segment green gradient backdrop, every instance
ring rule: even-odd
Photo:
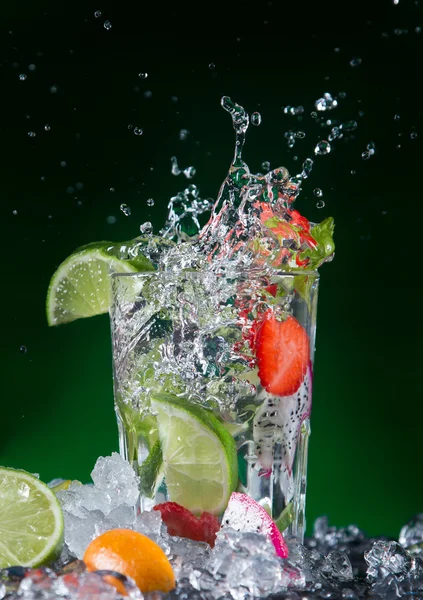
[[[124,2],[74,3],[62,7],[48,0],[28,1],[1,7],[0,75],[2,79],[1,139],[2,309],[1,359],[2,371],[0,463],[38,472],[45,481],[57,476],[87,480],[96,457],[118,449],[113,404],[109,329],[107,316],[48,330],[43,307],[49,279],[59,263],[77,246],[98,239],[124,240],[136,236],[140,222],[151,220],[157,229],[163,224],[168,199],[189,183],[197,183],[203,196],[215,196],[230,162],[234,143],[229,117],[218,104],[225,93],[252,111],[261,110],[264,124],[249,131],[245,156],[252,169],[258,171],[263,159],[297,172],[300,162],[310,155],[319,136],[327,137],[329,129],[316,126],[310,116],[314,101],[325,92],[346,92],[346,99],[327,118],[359,120],[355,138],[337,143],[331,155],[317,159],[312,177],[306,183],[297,207],[312,220],[336,217],[336,260],[321,270],[307,513],[309,526],[318,515],[327,514],[332,524],[343,525],[354,522],[372,534],[396,535],[404,522],[423,507],[421,467],[422,394],[420,388],[421,356],[420,274],[421,254],[421,98],[416,91],[422,69],[422,36],[415,29],[423,24],[421,9],[413,2],[345,3],[346,18],[333,3],[307,9],[301,4],[257,3],[254,9],[239,0],[230,6],[177,4],[169,13],[160,5],[128,9]],[[181,166],[194,165],[198,175],[190,181],[170,175],[170,156],[176,155]],[[289,152],[283,133],[289,129],[306,131],[306,136]],[[281,107],[288,104],[306,107],[304,121],[283,114]],[[360,155],[370,141],[376,143],[376,154],[365,162]],[[315,186],[323,189],[326,208],[316,209]],[[132,216],[125,217],[118,207],[123,201],[132,208]],[[127,124],[144,128],[143,136],[135,136]],[[191,131],[186,142],[178,138],[181,127]],[[355,56],[363,60],[355,69],[348,62]],[[113,24],[109,32],[102,27],[105,18]],[[155,199],[154,208],[146,205],[149,196]],[[19,72],[28,74],[27,81],[19,81]],[[84,188],[68,193],[80,181]],[[112,225],[105,220],[112,215],[118,220]],[[104,15],[96,20],[94,11],[100,9]]]

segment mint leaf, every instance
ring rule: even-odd
[[[333,238],[334,228],[334,218],[330,217],[312,227],[310,232],[317,243],[317,247],[314,249],[308,249],[301,253],[300,254],[300,259],[304,260],[307,256],[310,260],[307,269],[314,270],[332,258],[335,250],[335,246]]]

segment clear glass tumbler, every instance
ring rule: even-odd
[[[140,476],[142,511],[166,500],[177,502],[198,515],[205,511],[221,516],[233,490],[246,493],[267,509],[280,529],[303,540],[305,524],[305,506],[312,384],[312,370],[315,341],[317,300],[319,275],[313,271],[259,273],[255,271],[239,272],[234,278],[205,271],[173,271],[112,274],[111,279],[113,301],[110,312],[113,349],[115,405],[118,422],[121,454],[132,463]]]

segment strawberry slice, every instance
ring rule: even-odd
[[[196,541],[202,541],[207,543],[212,547],[214,547],[216,535],[220,528],[219,520],[212,514],[205,512],[198,518],[186,508],[174,502],[164,502],[153,507],[154,510],[159,510],[163,520],[167,526],[168,535],[183,537]]]
[[[262,385],[269,393],[279,396],[287,396],[295,393],[299,388],[305,376],[309,362],[310,345],[306,331],[294,317],[290,316],[284,321],[278,321],[272,310],[268,308],[254,338],[259,377]]]

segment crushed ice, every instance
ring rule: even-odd
[[[288,539],[289,559],[278,558],[270,541],[259,533],[239,532],[226,528],[219,533],[213,550],[205,543],[169,536],[158,511],[138,511],[139,480],[132,468],[118,453],[106,457],[99,457],[91,475],[93,484],[71,483],[68,489],[56,492],[63,509],[65,524],[65,544],[60,558],[49,568],[33,569],[18,567],[0,570],[0,599],[25,600],[64,598],[71,600],[115,600],[121,597],[115,588],[107,583],[107,572],[87,572],[81,559],[90,541],[105,531],[118,527],[134,529],[148,536],[162,548],[171,562],[178,582],[176,590],[167,595],[160,592],[145,594],[146,600],[172,600],[178,598],[186,600],[244,600],[277,594],[280,599],[300,600],[330,598],[334,600],[356,600],[360,598],[393,599],[404,597],[423,598],[423,514],[418,515],[401,529],[399,542],[385,538],[368,538],[354,525],[342,528],[330,527],[326,517],[317,519],[312,536],[302,545],[294,539]],[[131,599],[142,599],[143,595],[131,579],[118,575]],[[50,485],[56,485],[63,480],[54,480]]]

